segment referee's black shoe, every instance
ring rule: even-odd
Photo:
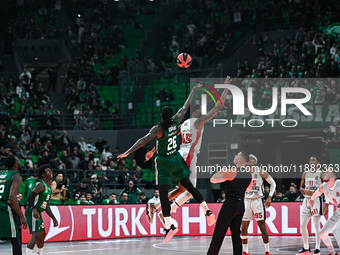
[[[178,228],[176,227],[172,224],[170,228],[168,229],[164,229],[165,231],[165,236],[163,242],[163,244],[165,244],[178,232]]]

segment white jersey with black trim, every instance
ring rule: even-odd
[[[252,187],[250,192],[246,192],[245,195],[245,199],[255,199],[257,198],[264,197],[263,190],[263,179],[260,174],[260,169],[258,166],[254,166],[254,170],[252,174],[251,172],[252,178]]]
[[[315,173],[308,171],[310,172],[306,172],[305,179],[305,189],[306,189],[310,190],[314,192],[320,187],[322,183],[321,176],[321,171],[319,171],[313,172]],[[312,197],[305,194],[304,197],[306,198],[310,198]]]
[[[333,187],[331,188],[330,189],[326,183],[324,186],[324,194],[326,198],[331,203],[337,206],[340,206],[340,180],[336,180],[336,181]]]
[[[185,149],[196,152],[196,154],[199,154],[201,145],[204,128],[201,129],[203,130],[199,130],[195,127],[195,123],[198,118],[190,118],[183,122],[181,126],[182,143],[180,147],[180,150]]]

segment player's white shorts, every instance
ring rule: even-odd
[[[189,177],[190,180],[194,187],[196,187],[197,179],[196,167],[197,161],[197,156],[196,152],[191,151],[188,149],[180,149],[179,152],[184,160],[187,164],[189,169],[190,169],[191,173]]]
[[[262,197],[259,198],[253,199],[244,199],[245,209],[245,210],[242,221],[249,221],[253,220],[253,217],[255,217],[256,221],[266,220],[266,212],[264,204],[264,201]]]
[[[306,196],[303,201],[301,213],[301,216],[315,216],[322,215],[322,199],[321,197],[317,197],[314,201],[314,205],[312,208],[311,205],[308,203],[310,202],[310,198],[306,198]]]

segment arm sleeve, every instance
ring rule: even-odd
[[[34,208],[35,207],[34,204],[35,196],[36,198],[37,194],[35,191],[32,191],[28,198],[27,197],[28,205],[30,208]]]
[[[268,178],[266,180],[270,185],[270,189],[269,196],[270,196],[272,197],[276,188],[276,184],[275,180],[270,176],[272,175],[268,175]]]

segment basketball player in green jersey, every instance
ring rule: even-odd
[[[168,191],[171,181],[171,177],[176,178],[185,189],[189,191],[200,205],[206,215],[208,224],[210,226],[216,223],[215,216],[209,209],[201,194],[192,184],[189,179],[190,171],[186,163],[177,150],[177,138],[179,131],[178,123],[182,121],[188,109],[194,94],[201,85],[198,85],[194,87],[182,108],[174,115],[172,109],[169,107],[164,107],[161,113],[161,122],[153,127],[151,129],[148,134],[138,140],[132,147],[122,154],[117,157],[119,159],[126,157],[131,153],[142,147],[148,142],[155,138],[156,142],[156,151],[158,155],[155,160],[156,176],[156,185],[159,190],[162,209],[164,217],[165,237],[162,243],[167,243],[178,230],[173,224],[171,225],[170,203],[168,199]]]
[[[30,232],[32,235],[32,237],[28,243],[26,251],[26,255],[30,255],[32,254],[35,243],[37,243],[38,251],[37,255],[42,255],[43,247],[46,234],[43,221],[41,214],[44,210],[51,217],[53,221],[54,227],[58,227],[58,222],[55,217],[51,210],[49,205],[49,201],[51,194],[50,184],[53,178],[53,174],[51,170],[49,165],[41,165],[38,170],[38,174],[39,180],[31,193],[28,197],[28,206],[25,211],[25,216],[26,216]]]
[[[5,163],[7,170],[0,173],[0,238],[9,238],[12,244],[13,250],[13,255],[22,255],[21,245],[21,241],[18,237],[18,226],[15,225],[15,221],[13,217],[13,209],[19,217],[23,229],[27,229],[27,223],[25,218],[23,214],[20,209],[20,206],[16,197],[18,193],[18,190],[22,182],[22,178],[19,173],[21,166],[19,159],[15,155],[11,155],[6,158]]]
[[[37,178],[32,176],[30,176],[26,181],[23,191],[22,196],[23,194],[22,203],[25,207],[26,206],[28,205],[27,200],[29,193],[30,195],[37,182]]]

